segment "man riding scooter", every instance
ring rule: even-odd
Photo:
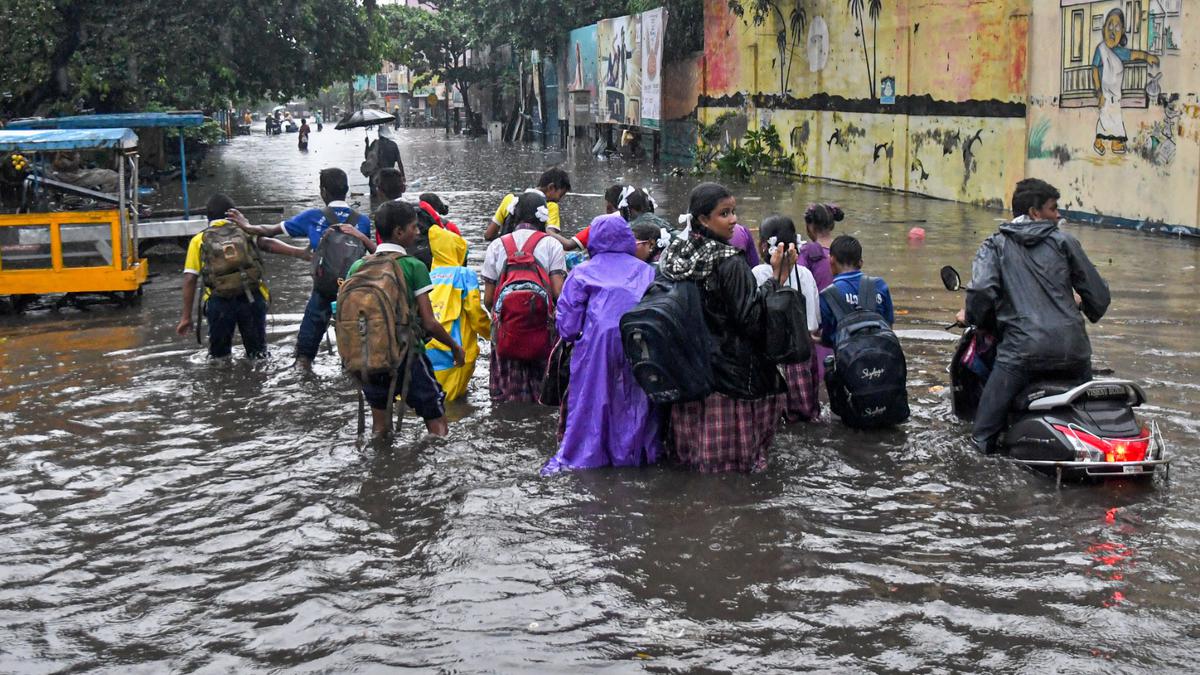
[[[1091,379],[1091,347],[1080,311],[1093,323],[1100,321],[1111,301],[1108,287],[1086,255],[1077,239],[1059,229],[1058,190],[1044,181],[1031,178],[1018,182],[1012,200],[1013,221],[1003,225],[980,246],[975,258],[964,310],[959,312],[958,321],[993,332],[998,339],[996,362],[982,392],[972,431],[973,442],[985,453],[997,452],[999,437],[1006,427],[1010,406],[1023,389],[1035,381],[1058,380],[1083,382]]]

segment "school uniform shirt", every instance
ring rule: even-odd
[[[565,275],[567,271],[565,253],[560,243],[552,237],[545,236],[533,250],[534,258],[544,267],[548,274],[559,273]],[[507,254],[503,244],[503,237],[499,237],[491,242],[486,252],[480,276],[485,282],[493,284],[497,283],[507,258]],[[512,234],[519,250],[536,230],[530,229],[519,229]]]
[[[184,273],[201,276],[203,264],[202,251],[203,231],[193,236],[189,242],[185,259]],[[224,219],[220,219],[209,222],[209,227],[219,227],[230,225],[231,221]],[[260,280],[259,290],[264,299],[269,301],[269,291],[264,281]],[[211,293],[211,289],[203,285],[202,300],[207,301]],[[248,235],[252,245],[257,247],[257,236]]]
[[[803,294],[805,300],[807,328],[810,332],[816,331],[820,324],[820,312],[819,295],[814,277],[809,270],[797,264],[792,273],[787,280],[786,286],[799,291]],[[774,276],[771,265],[764,263],[751,269],[760,287]]]
[[[831,285],[837,287],[851,306],[857,306],[859,288],[863,275],[862,270],[840,274],[835,276]],[[890,326],[894,323],[894,309],[890,291],[886,283],[882,278],[876,277],[876,309],[885,319]],[[837,325],[833,312],[823,296],[820,300],[822,341],[826,346],[833,346]]]
[[[329,226],[322,209],[318,208],[310,208],[283,222],[285,232],[292,237],[308,237],[311,249],[316,249],[325,231]],[[342,222],[350,215],[351,208],[345,201],[331,201],[327,205]],[[371,236],[371,221],[368,215],[360,213],[358,221],[355,225],[360,232],[369,237]]]
[[[409,306],[413,316],[413,326],[419,339],[424,339],[424,331],[420,324],[416,307],[418,297],[430,293],[433,287],[429,271],[421,261],[407,254],[406,250],[400,245],[389,243],[379,244],[376,250],[376,254],[402,254],[397,260],[403,273],[407,288]],[[347,274],[347,278],[353,275],[360,267],[364,258],[353,263]]]
[[[546,226],[548,230],[560,231],[561,227],[560,223],[559,206],[557,202],[547,201],[548,221]],[[510,192],[503,200],[493,216],[493,221],[499,224],[504,222],[504,220],[508,215],[508,210],[511,203],[519,196]]]

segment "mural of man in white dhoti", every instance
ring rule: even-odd
[[[1128,137],[1122,113],[1122,89],[1126,62],[1144,61],[1153,67],[1159,65],[1159,57],[1142,50],[1129,49],[1125,14],[1119,7],[1107,12],[1102,29],[1102,39],[1097,45],[1092,62],[1092,80],[1099,99],[1100,112],[1096,127],[1094,149],[1100,156],[1106,153],[1105,142],[1107,141],[1113,154],[1125,154]]]

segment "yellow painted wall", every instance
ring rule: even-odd
[[[847,1],[778,0],[782,23],[775,12],[762,26],[754,26],[749,13],[742,19],[732,15],[725,0],[706,0],[706,59],[701,118],[706,121],[731,108],[746,113],[749,128],[771,123],[779,130],[788,151],[798,153],[797,171],[805,174],[977,203],[1001,204],[1022,170],[1025,135],[1024,103],[1028,17],[1020,0],[883,2],[876,22],[870,15],[870,2],[863,3],[861,28]],[[880,102],[884,77],[894,78],[897,103],[889,105]],[[796,8],[804,9],[806,27],[798,36],[792,29]],[[788,43],[781,55],[776,38],[781,25],[787,31]],[[821,50],[809,46],[827,43],[827,55],[822,59]]]
[[[726,0],[705,0],[705,49],[699,115],[705,122],[730,109],[740,114],[735,130],[775,124],[800,173],[973,203],[1008,205],[1013,184],[1025,176],[1039,176],[1057,185],[1063,193],[1062,205],[1076,213],[1197,228],[1200,217],[1200,62],[1195,58],[1200,32],[1200,4],[1183,0],[879,0],[877,20],[871,19],[871,0],[770,0],[771,13],[761,25],[753,25],[750,0],[744,18],[733,15]],[[1126,52],[1111,51],[1109,63],[1121,79],[1119,105],[1101,106],[1093,63],[1113,9],[1122,10]],[[896,104],[880,102],[884,77],[894,77]],[[777,38],[782,27],[787,42],[781,53]],[[851,7],[862,6],[861,24]]]
[[[1063,193],[1063,202],[1070,210],[1137,221],[1159,222],[1196,227],[1200,208],[1200,103],[1195,92],[1200,91],[1200,67],[1196,58],[1200,29],[1200,9],[1194,1],[1078,2],[1035,2],[1026,171],[1056,184]],[[1120,8],[1126,16],[1128,48],[1148,51],[1159,60],[1158,66],[1133,60],[1123,67],[1158,79],[1147,91],[1140,73],[1127,72],[1129,88],[1123,87],[1119,117],[1128,137],[1124,153],[1114,152],[1111,139],[1102,139],[1099,151],[1096,146],[1102,110],[1095,99],[1073,87],[1072,73],[1090,66],[1101,38],[1092,21],[1102,22],[1113,8]],[[1153,17],[1171,26],[1176,49],[1161,41],[1152,41],[1151,14],[1178,4],[1179,16]],[[1072,31],[1074,14],[1083,16],[1084,34]]]

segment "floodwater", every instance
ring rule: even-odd
[[[34,312],[0,321],[0,672],[574,672],[952,672],[1194,671],[1200,664],[1200,494],[1194,487],[1200,449],[1200,320],[1194,306],[1200,249],[1187,242],[1072,225],[1114,291],[1113,309],[1092,332],[1098,365],[1144,382],[1151,401],[1141,414],[1160,423],[1176,457],[1170,483],[1064,487],[968,449],[942,389],[953,336],[943,331],[961,298],[940,288],[937,269],[947,263],[968,271],[973,251],[1001,214],[961,205],[818,183],[737,186],[740,218],[752,226],[773,210],[799,216],[808,200],[838,201],[849,213],[839,229],[862,237],[868,270],[885,276],[893,290],[909,364],[913,420],[895,432],[855,433],[825,422],[781,432],[764,474],[706,476],[663,467],[592,471],[540,479],[537,469],[555,450],[556,411],[532,406],[490,407],[482,358],[469,399],[450,406],[451,437],[434,441],[411,416],[391,451],[356,446],[354,389],[339,375],[336,355],[322,352],[312,381],[289,371],[294,336],[309,288],[303,262],[272,258],[271,358],[265,363],[209,363],[193,338],[177,338],[181,254],[152,259],[153,281],[139,307]],[[679,213],[693,180],[652,174],[651,168],[448,138],[437,130],[400,131],[408,176],[445,196],[472,245],[472,264],[482,260],[481,229],[504,191],[531,185],[546,164],[567,160],[575,190],[562,204],[568,231],[600,212],[603,187],[620,177],[653,186],[664,213]],[[361,134],[325,128],[300,155],[293,135],[240,137],[210,156],[211,175],[193,179],[193,202],[221,189],[241,203],[315,204],[320,167],[345,167],[360,193]],[[908,244],[905,233],[917,223],[929,232],[924,244]]]

